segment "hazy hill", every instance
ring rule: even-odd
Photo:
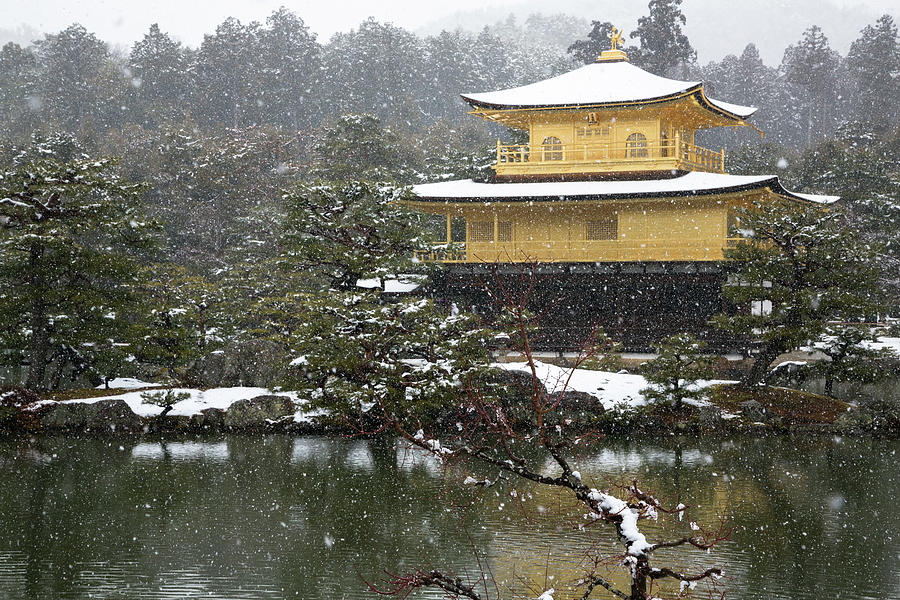
[[[686,32],[696,50],[701,64],[719,59],[728,54],[739,54],[747,43],[756,43],[765,62],[771,65],[780,64],[786,46],[798,41],[804,29],[813,24],[820,25],[830,40],[833,48],[844,54],[864,26],[875,21],[890,5],[876,0],[852,7],[840,5],[832,0],[756,0],[752,2],[723,2],[719,0],[685,0],[682,6],[687,19]],[[549,11],[547,3],[537,0],[524,0],[518,4],[458,12],[430,23],[420,29],[420,33],[430,34],[445,29],[459,28],[478,31],[486,25],[506,21],[510,14],[516,15],[516,22],[521,26],[532,13],[560,13],[582,18],[587,24],[592,20],[609,20],[630,32],[635,26],[638,18],[646,13],[646,2],[608,3],[606,7],[599,3],[587,0],[557,0]],[[574,33],[574,39],[585,37],[590,26]],[[888,11],[896,17],[900,12],[894,8]]]

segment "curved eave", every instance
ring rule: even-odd
[[[413,186],[413,192],[416,197],[412,202],[432,203],[543,202],[575,201],[586,200],[605,201],[662,198],[693,198],[768,189],[775,194],[794,201],[827,205],[839,200],[838,196],[817,195],[792,192],[783,187],[777,176],[763,176],[747,182],[730,185],[710,186],[697,189],[665,189],[671,180],[660,180],[660,189],[602,191],[603,181],[600,186],[575,186],[571,185],[589,182],[563,182],[551,184],[555,189],[551,192],[541,183],[476,183],[469,180]],[[479,193],[441,193],[441,188],[447,184],[461,184],[478,188]],[[589,187],[598,187],[598,192],[592,194]]]
[[[757,112],[758,108],[738,105],[712,99],[706,96],[705,91],[701,86],[699,91],[700,93],[700,100],[712,111],[731,119],[742,122]]]
[[[546,105],[502,105],[472,100],[464,95],[460,97],[476,109],[473,114],[481,115],[483,111],[495,111],[509,113],[539,111],[561,111],[584,110],[620,109],[632,109],[639,110],[643,107],[673,102],[692,97],[697,101],[698,105],[717,116],[732,122],[736,125],[749,125],[744,121],[755,113],[758,109],[754,107],[746,107],[723,102],[708,98],[701,83],[692,87],[674,94],[639,100],[624,102],[616,102]]]
[[[663,102],[680,98],[702,89],[702,82],[672,93],[653,97],[625,101],[586,103],[552,104],[496,104],[478,100],[464,94],[460,94],[461,98],[475,108],[485,108],[495,110],[562,110],[624,107],[631,106],[638,107],[642,105]]]

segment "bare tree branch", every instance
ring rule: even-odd
[[[606,589],[614,595],[625,600],[630,600],[630,597],[625,593],[612,586],[608,581],[601,577],[594,575],[588,583],[585,593],[581,596],[581,600],[588,600],[594,589],[598,585]]]

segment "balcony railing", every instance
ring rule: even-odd
[[[474,242],[443,243],[436,245],[430,250],[417,253],[415,259],[421,262],[463,263],[562,262],[632,262],[655,261],[723,261],[723,248],[733,246],[741,238],[714,238],[710,239],[674,240],[658,240],[546,241]]]
[[[642,170],[695,170],[724,173],[724,149],[718,152],[676,139],[670,140],[641,142],[553,144],[532,147],[528,145],[502,145],[498,140],[496,170],[498,175],[517,175],[576,172],[616,172]]]

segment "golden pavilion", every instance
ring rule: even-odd
[[[643,347],[670,331],[703,330],[710,316],[721,309],[722,261],[735,208],[781,196],[802,202],[831,203],[836,197],[793,193],[783,187],[776,176],[740,176],[727,174],[725,150],[704,148],[696,142],[697,132],[718,127],[746,127],[756,109],[707,97],[702,82],[680,81],[657,76],[632,65],[613,39],[612,49],[603,52],[596,62],[558,76],[524,86],[492,92],[461,94],[477,117],[528,133],[528,144],[505,144],[498,139],[492,178],[486,181],[461,180],[417,185],[411,208],[442,216],[446,222],[446,239],[418,259],[448,264],[441,286],[444,294],[480,303],[471,276],[489,268],[512,273],[512,263],[537,263],[541,271],[553,277],[542,302],[557,306],[550,321],[571,330],[573,320],[582,325],[593,319],[634,348]]]

